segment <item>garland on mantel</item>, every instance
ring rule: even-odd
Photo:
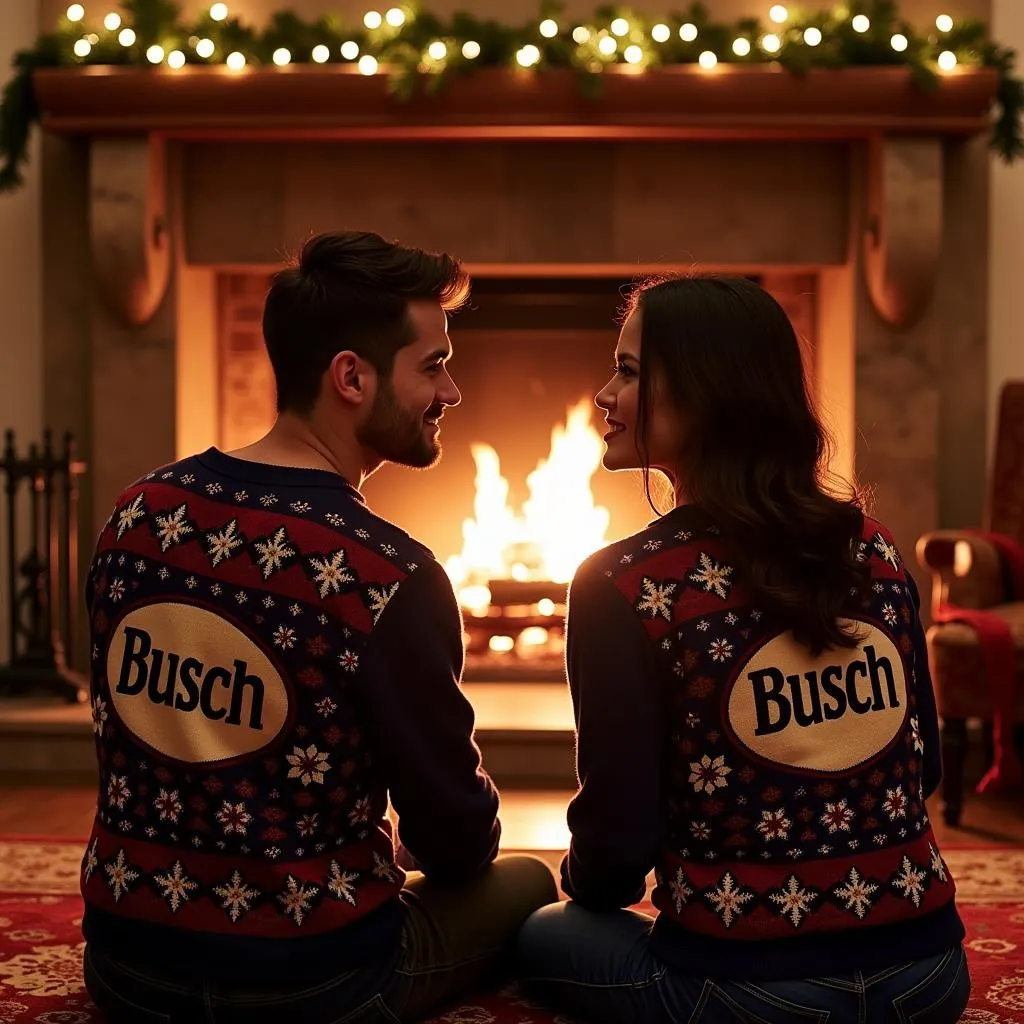
[[[19,186],[30,133],[40,114],[31,77],[37,68],[106,65],[175,69],[188,65],[224,65],[239,72],[250,66],[296,63],[355,64],[363,74],[387,74],[390,91],[405,99],[418,89],[437,90],[450,75],[468,73],[477,67],[571,68],[579,72],[581,87],[589,92],[600,88],[602,70],[620,63],[644,69],[667,65],[697,64],[709,70],[717,63],[778,64],[797,74],[813,67],[901,66],[909,69],[920,88],[940,88],[942,75],[958,66],[995,68],[1000,73],[991,134],[992,147],[1009,163],[1024,153],[1024,83],[1014,74],[1015,52],[990,40],[983,22],[939,15],[931,28],[919,32],[902,19],[895,0],[856,0],[815,13],[773,4],[765,22],[751,17],[729,24],[714,21],[701,3],[659,19],[624,7],[602,7],[584,21],[563,18],[560,4],[546,4],[536,19],[516,27],[459,12],[446,20],[406,2],[366,14],[359,25],[347,25],[330,15],[306,22],[289,10],[277,11],[263,29],[256,29],[231,16],[227,4],[217,2],[194,21],[184,21],[174,0],[124,0],[120,12],[107,13],[96,22],[80,3],[72,3],[55,31],[40,36],[34,48],[17,53],[0,105],[0,192]]]

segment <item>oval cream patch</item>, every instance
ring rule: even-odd
[[[107,678],[114,710],[129,731],[149,747],[177,761],[209,764],[252,754],[271,743],[285,726],[289,710],[289,692],[278,670],[259,646],[239,628],[215,612],[187,604],[159,601],[134,609],[116,624],[106,655]]]
[[[727,720],[737,739],[757,756],[783,766],[827,772],[846,771],[866,762],[885,749],[901,729],[907,712],[907,685],[903,660],[892,640],[875,625],[857,620],[859,647],[830,650],[815,658],[787,632],[777,636],[760,648],[739,672],[728,695]]]

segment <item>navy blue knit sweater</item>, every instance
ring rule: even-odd
[[[459,687],[463,656],[461,620],[450,583],[430,552],[368,509],[357,491],[331,472],[270,467],[233,458],[213,449],[157,471],[124,492],[99,539],[87,586],[92,642],[91,692],[100,772],[98,810],[82,869],[86,939],[126,958],[179,964],[193,975],[252,978],[268,965],[291,976],[325,974],[396,950],[403,912],[397,895],[404,881],[386,813],[388,795],[399,814],[401,842],[429,876],[464,877],[492,861],[498,847],[497,796],[473,740],[473,713]]]
[[[578,764],[581,789],[569,808],[572,846],[562,866],[562,888],[582,905],[600,909],[627,906],[642,897],[646,873],[656,869],[654,950],[663,960],[691,973],[758,979],[840,974],[903,962],[952,947],[964,936],[954,902],[954,884],[937,848],[924,803],[940,777],[937,718],[915,588],[885,527],[867,519],[860,550],[872,577],[868,602],[849,609],[861,637],[858,647],[812,655],[764,616],[713,523],[694,508],[680,507],[642,532],[596,553],[581,567],[570,589],[566,658],[579,733]]]

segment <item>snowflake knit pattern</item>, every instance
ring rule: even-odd
[[[665,825],[657,866],[653,902],[662,915],[657,928],[662,948],[684,932],[706,950],[787,938],[877,934],[878,926],[910,926],[936,912],[953,913],[955,886],[936,845],[924,799],[938,781],[937,721],[917,607],[917,592],[890,534],[878,521],[866,520],[857,558],[869,564],[870,582],[866,601],[851,601],[848,619],[859,631],[856,648],[825,650],[818,658],[766,619],[714,526],[694,510],[682,508],[588,560],[573,585],[574,593],[608,591],[603,628],[632,637],[629,617],[640,623],[636,644],[650,647],[665,709]],[[586,643],[581,640],[579,689],[587,693]],[[956,942],[957,921],[945,930]],[[594,622],[579,622],[579,631],[592,630]],[[585,867],[586,849],[581,846],[579,871]],[[708,961],[709,972],[724,967]]]
[[[367,509],[356,491],[340,480],[327,489],[238,485],[195,457],[157,471],[124,492],[99,539],[87,586],[92,635],[92,707],[100,770],[100,795],[95,822],[82,867],[82,889],[88,910],[189,931],[269,939],[332,932],[392,900],[404,882],[404,872],[395,865],[384,784],[376,777],[352,696],[368,639],[388,603],[429,552]]]

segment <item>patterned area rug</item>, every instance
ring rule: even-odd
[[[101,1019],[84,991],[81,974],[81,901],[77,890],[82,844],[64,841],[0,840],[0,1024],[100,1024]],[[959,906],[968,928],[968,950],[974,988],[971,1004],[961,1021],[979,1024],[1024,1024],[1024,849],[944,849],[945,858],[957,881]],[[434,1018],[431,1024],[559,1024],[559,1019],[523,999],[514,986],[499,992],[478,995]]]

